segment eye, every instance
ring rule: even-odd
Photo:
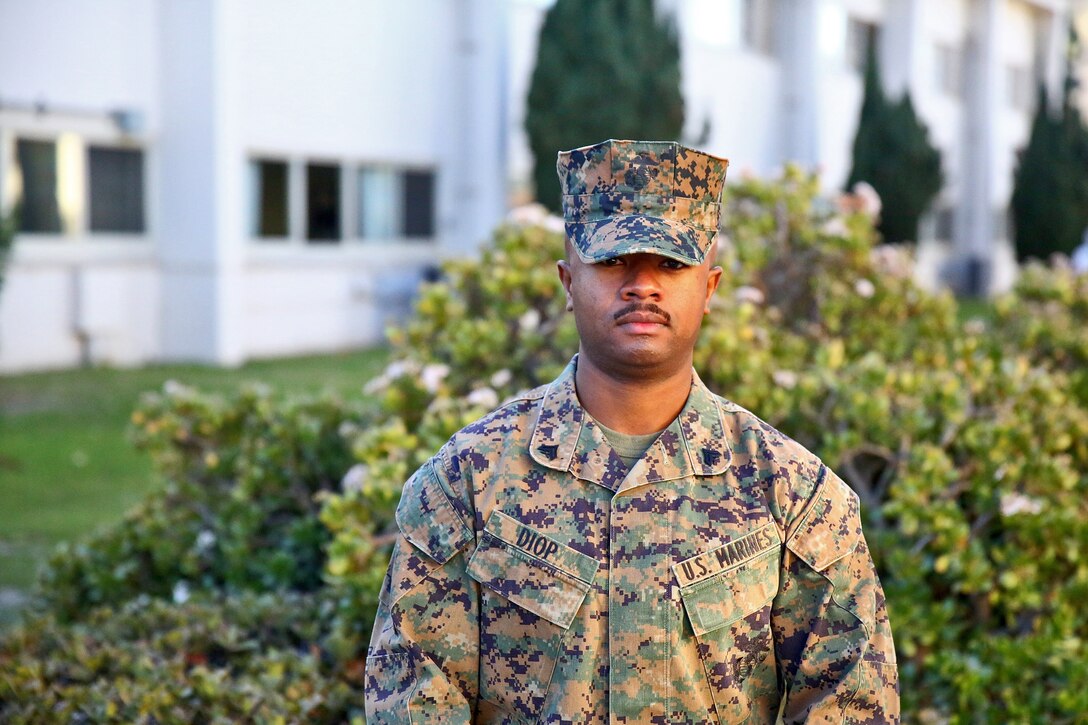
[[[621,257],[615,257],[610,259],[602,260],[596,264],[603,267],[617,267],[622,265],[623,261]]]
[[[680,270],[685,268],[689,266],[677,260],[669,258],[664,258],[661,264],[661,266],[667,269],[672,270]]]

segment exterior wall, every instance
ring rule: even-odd
[[[155,153],[148,142],[154,133],[156,101],[155,6],[138,0],[125,0],[88,4],[44,0],[32,3],[0,0],[0,208],[11,209],[15,183],[14,139],[59,139],[65,145],[94,143],[145,148],[149,166]],[[86,204],[80,192],[86,188],[86,169],[76,162],[66,167],[66,187],[74,191],[57,200],[68,231],[63,234],[19,234],[4,273],[4,287],[0,294],[0,371],[77,365],[82,362],[108,360],[123,364],[136,364],[156,357],[158,346],[158,277],[154,263],[154,244],[150,235],[105,235],[88,231]],[[125,134],[109,114],[121,109],[139,109],[141,116],[132,120],[145,129],[134,137]],[[149,203],[146,213],[149,228],[153,228],[155,211]],[[151,183],[144,193],[151,199]]]
[[[685,100],[685,140],[697,144],[707,151],[730,159],[730,175],[733,179],[742,174],[768,174],[780,164],[781,122],[777,115],[782,71],[772,55],[742,46],[740,40],[723,24],[727,19],[713,3],[699,2],[678,4],[677,24],[681,39],[681,75]],[[705,125],[709,127],[708,139],[698,139]]]
[[[0,0],[0,208],[9,208],[17,197],[14,151],[16,138],[68,139],[140,147],[144,152],[146,232],[116,238],[88,232],[86,201],[61,211],[75,220],[63,234],[19,234],[0,298],[0,372],[91,363],[134,364],[155,360],[194,360],[236,365],[250,357],[338,349],[377,342],[392,318],[405,313],[422,274],[446,255],[471,253],[504,214],[506,133],[499,110],[505,103],[505,17],[503,0],[405,0],[399,2],[323,0],[302,4],[281,0],[104,0],[92,7],[55,0],[28,3]],[[435,233],[431,238],[363,240],[354,225],[356,168],[376,163],[435,172]],[[251,230],[250,163],[255,158],[284,160],[292,165],[290,231],[286,238],[256,239]],[[312,244],[305,239],[305,164],[334,163],[341,165],[343,238],[335,244]],[[126,130],[111,113],[119,108],[131,112]],[[86,167],[71,172],[86,192]]]
[[[532,159],[525,127],[529,88],[536,58],[539,34],[546,5],[539,0],[509,0],[507,33],[509,40],[506,56],[505,81],[506,89],[505,122],[508,142],[507,171],[508,201],[512,207],[531,202],[533,198],[532,178]]]
[[[389,319],[405,312],[419,277],[444,256],[472,253],[511,203],[526,201],[531,162],[522,125],[538,30],[549,0],[313,0],[102,0],[91,5],[60,0],[0,0],[0,207],[9,208],[17,195],[15,139],[54,139],[65,154],[59,209],[65,232],[19,235],[0,295],[0,372],[86,363],[131,364],[170,358],[236,364],[250,357],[335,349],[377,341]],[[1039,68],[1055,91],[1062,73],[1057,53],[1068,12],[1087,26],[1084,0],[755,0],[770,13],[768,42],[752,42],[738,24],[743,0],[659,0],[661,11],[675,13],[680,33],[687,121],[682,140],[732,159],[732,175],[772,175],[787,159],[816,168],[826,191],[840,188],[847,176],[863,80],[848,58],[851,19],[880,25],[885,83],[893,97],[908,89],[943,157],[946,185],[936,206],[956,210],[954,224],[929,224],[926,268],[954,283],[965,259],[981,259],[991,290],[1009,285],[1015,270],[1004,224],[1017,150],[1026,142],[1031,109],[1010,103],[1010,68]],[[427,239],[364,239],[355,227],[357,169],[374,164],[435,172],[435,232]],[[107,235],[89,231],[87,145],[140,149],[144,158],[145,232]],[[315,162],[339,164],[344,237],[335,244],[314,244],[305,239],[305,168]],[[280,239],[256,238],[252,228],[251,161],[275,159],[289,165],[289,232]],[[947,48],[963,58],[964,90],[950,92],[938,83]]]

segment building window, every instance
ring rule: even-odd
[[[282,161],[262,160],[254,160],[250,162],[251,195],[250,231],[253,236],[265,238],[287,237],[289,233],[288,194],[288,164]]]
[[[870,51],[875,53],[879,52],[879,41],[880,29],[878,24],[852,17],[848,19],[847,32],[847,56],[851,67],[860,73],[864,73]]]
[[[16,143],[16,155],[21,174],[22,188],[17,204],[20,231],[36,233],[61,233],[61,220],[58,199],[57,150],[55,142],[18,139]]]
[[[950,46],[938,45],[936,49],[936,84],[939,91],[947,95],[955,97],[961,97],[965,89],[964,53],[962,49]]]
[[[1006,90],[1008,105],[1017,110],[1030,113],[1034,105],[1035,88],[1032,82],[1033,72],[1028,68],[1016,66],[1007,66],[1006,71]]]
[[[955,212],[952,207],[944,207],[937,210],[935,217],[935,226],[934,235],[937,240],[944,241],[951,241],[954,237]]]
[[[145,232],[144,193],[144,156],[142,150],[90,146],[88,150],[89,176],[90,231],[98,232],[141,233]]]
[[[434,172],[429,171],[406,171],[404,178],[404,200],[404,236],[412,239],[434,237],[435,182]]]
[[[341,225],[340,166],[335,164],[325,164],[311,163],[306,166],[307,212],[307,239],[313,242],[323,243],[336,241],[341,238]]]
[[[400,236],[400,222],[403,217],[403,176],[390,167],[364,167],[359,170],[358,179],[358,225],[359,235],[365,239],[390,239]]]
[[[368,166],[360,169],[358,175],[358,227],[360,236],[365,239],[394,239],[399,238],[420,239],[434,237],[435,175],[432,170],[402,170],[385,166]]]

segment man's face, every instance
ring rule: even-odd
[[[620,378],[639,379],[674,373],[691,366],[692,354],[703,316],[709,312],[709,302],[720,280],[722,268],[710,266],[711,254],[699,266],[688,266],[663,256],[647,253],[632,254],[593,264],[584,263],[568,248],[568,259],[558,262],[559,275],[566,291],[568,309],[573,310],[580,339],[580,354],[602,371]]]

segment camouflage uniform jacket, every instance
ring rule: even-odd
[[[384,585],[367,661],[366,712],[369,723],[771,723],[781,710],[784,722],[886,723],[898,721],[897,673],[885,602],[860,526],[857,496],[816,457],[739,406],[713,395],[695,375],[686,407],[628,472],[579,402],[574,387],[574,361],[555,382],[515,400],[459,432],[407,482],[396,514],[400,533]]]

